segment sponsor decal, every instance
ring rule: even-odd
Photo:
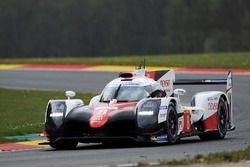
[[[160,118],[165,118],[167,114],[165,113],[161,113],[160,116]]]
[[[151,136],[151,140],[158,143],[166,142],[168,137],[165,133],[164,135],[155,136]]]
[[[181,130],[183,129],[183,122],[184,121],[180,120],[178,122],[178,129],[182,129]]]
[[[212,101],[213,99],[213,97],[208,97],[208,101]]]
[[[160,106],[160,108],[158,118],[158,123],[160,123],[166,121],[167,113],[168,106]]]
[[[160,83],[163,88],[169,87],[170,85],[170,80],[160,80]]]
[[[218,99],[218,97],[208,97],[208,101],[217,101]]]
[[[131,86],[137,86],[141,84],[129,81],[124,81],[123,80],[122,85]]]
[[[168,107],[169,106],[160,106],[160,110],[162,110],[166,109],[167,111]]]

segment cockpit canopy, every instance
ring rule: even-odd
[[[102,92],[100,102],[109,102],[113,99],[116,99],[118,103],[119,102],[137,102],[144,98],[150,97],[153,92],[157,90],[163,91],[160,85],[160,84],[153,80],[145,77],[146,78],[132,79],[130,81],[119,78],[111,82],[106,86]]]
[[[118,103],[119,102],[136,102],[140,100],[149,96],[150,94],[150,93],[145,86],[135,85],[125,85],[119,84],[121,85],[113,86],[107,86],[103,91],[100,102],[108,102],[112,100],[112,99],[116,99]]]

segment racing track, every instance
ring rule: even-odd
[[[249,76],[238,75],[234,77],[234,92],[233,96],[234,104],[234,115],[236,127],[236,131],[228,133],[224,140],[212,141],[201,141],[196,137],[183,139],[179,144],[173,145],[148,145],[125,147],[105,147],[99,144],[95,144],[79,145],[77,150],[59,151],[47,148],[26,151],[10,152],[6,152],[0,153],[0,166],[9,167],[42,167],[46,166],[55,167],[66,167],[71,166],[78,167],[87,166],[110,165],[133,163],[140,161],[155,162],[162,159],[176,159],[188,157],[191,157],[197,154],[207,154],[213,152],[233,150],[244,148],[250,144],[250,128],[249,124],[250,112],[249,110],[250,80]],[[117,75],[117,72],[108,72],[66,71],[31,71],[9,70],[0,70],[0,87],[17,88],[48,89],[54,89],[59,90],[70,89],[83,92],[100,92],[103,86],[109,81]],[[177,74],[177,78],[224,78],[226,75],[190,74]],[[187,89],[188,94],[181,99],[187,103],[192,94],[197,91],[216,89],[211,86],[193,86],[191,92],[190,85]]]

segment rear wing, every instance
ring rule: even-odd
[[[229,71],[226,79],[181,79],[175,80],[174,85],[226,85],[226,88],[225,92],[227,96],[229,103],[228,101],[229,107],[229,124],[230,126],[229,129],[234,131],[235,127],[233,124],[233,107],[232,94],[233,82],[232,77],[232,73],[233,72]]]
[[[231,110],[232,108],[232,92],[233,84],[232,77],[232,73],[233,72],[229,71],[226,79],[181,79],[175,80],[174,85],[226,85],[226,89],[225,91],[229,100],[230,108]]]
[[[226,85],[227,83],[227,79],[179,79],[175,81],[174,84],[175,85]]]

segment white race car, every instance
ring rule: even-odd
[[[83,101],[79,99],[71,99],[75,93],[70,91],[65,92],[69,99],[50,100],[48,103],[45,116],[45,131],[48,138],[48,142],[42,144],[48,144],[52,147],[57,149],[74,148],[78,142],[84,143],[95,142],[109,143],[132,140],[139,142],[155,142],[159,143],[166,142],[174,143],[179,139],[183,137],[198,135],[201,139],[223,139],[228,131],[234,130],[232,106],[232,72],[228,73],[227,79],[201,80],[194,79],[176,80],[174,71],[147,71],[144,69],[139,69],[132,72],[124,72],[119,74],[119,77],[108,83],[100,95],[93,97],[89,105],[84,105]],[[208,91],[196,93],[191,100],[190,106],[184,106],[180,100],[180,96],[184,95],[186,91],[183,89],[172,89],[177,85],[188,85],[225,84],[225,92],[221,91]]]

